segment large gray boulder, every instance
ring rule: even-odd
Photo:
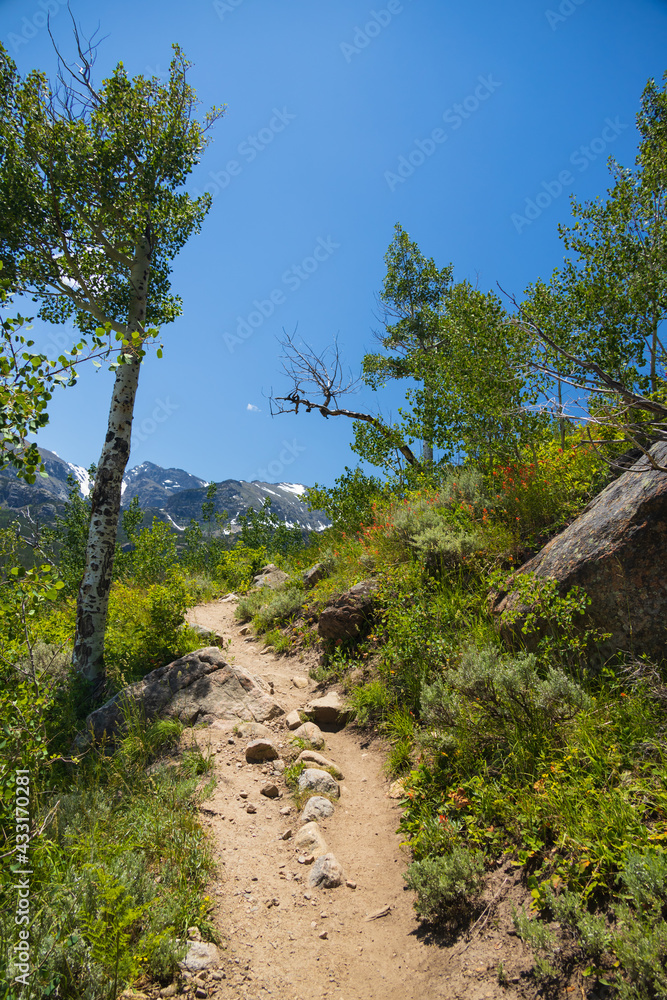
[[[373,580],[365,580],[355,585],[342,595],[332,598],[320,615],[318,623],[318,633],[321,638],[333,640],[355,638],[370,624],[373,616],[373,600],[377,585]]]
[[[86,718],[86,729],[99,739],[105,733],[111,738],[123,727],[128,709],[148,721],[160,716],[176,718],[187,724],[193,724],[201,719],[253,719],[259,723],[284,714],[284,710],[267,692],[262,681],[238,665],[229,665],[218,647],[208,647],[188,654],[167,665],[150,672],[140,681],[125,688]]]
[[[518,574],[533,573],[538,579],[555,578],[563,595],[576,585],[585,590],[592,599],[587,615],[588,623],[612,636],[599,650],[603,656],[617,650],[630,650],[636,654],[645,653],[658,661],[667,657],[667,473],[653,469],[645,456],[600,493],[577,519],[518,570]],[[517,595],[511,592],[499,594],[493,608],[500,615],[509,608],[520,612],[516,627],[520,627],[522,610]],[[667,442],[661,442],[650,449],[654,460],[663,467],[667,466]]]

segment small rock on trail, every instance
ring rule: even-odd
[[[337,799],[340,797],[340,789],[338,784],[334,778],[326,771],[315,768],[307,768],[299,775],[298,786],[300,792],[311,791],[325,795],[329,795]]]
[[[245,752],[246,760],[250,763],[259,763],[267,761],[271,761],[279,757],[278,751],[274,744],[270,739],[265,737],[251,741],[247,746]]]
[[[317,821],[331,817],[335,813],[335,808],[332,802],[327,798],[320,796],[313,796],[308,800],[299,817],[299,823],[308,823],[312,821]]]
[[[341,866],[332,853],[327,853],[317,858],[309,874],[308,882],[311,887],[320,887],[328,889],[336,888],[342,884],[344,880],[344,874]]]

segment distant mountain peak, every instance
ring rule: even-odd
[[[123,479],[121,503],[124,508],[128,507],[133,497],[138,496],[140,507],[151,516],[157,516],[181,532],[192,519],[201,520],[208,482],[181,469],[167,468],[145,461],[127,471]],[[295,525],[310,531],[322,530],[330,524],[323,512],[310,512],[302,499],[306,489],[302,484],[251,482],[229,479],[216,483],[216,513],[226,512],[230,525],[238,525],[238,517],[250,507],[259,509],[268,497],[271,501],[272,514],[289,526]],[[12,470],[0,471],[0,507],[16,510],[31,504],[41,516],[51,520],[69,496],[68,475],[74,476],[84,497],[90,493],[90,477],[84,468],[65,461],[55,452],[39,449],[49,478],[38,477],[32,486],[18,479]]]

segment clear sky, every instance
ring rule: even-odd
[[[175,262],[172,288],[184,298],[183,316],[163,330],[165,358],[148,357],[139,390],[130,466],[147,460],[181,468],[210,481],[231,478],[330,484],[355,457],[350,451],[351,421],[303,414],[270,418],[268,396],[286,385],[281,378],[278,336],[294,332],[320,350],[337,335],[342,353],[355,373],[365,352],[375,349],[376,301],[384,273],[384,256],[397,221],[440,267],[453,261],[456,281],[468,278],[485,290],[499,285],[518,294],[538,276],[547,277],[563,258],[556,225],[569,219],[569,194],[582,201],[606,192],[608,155],[630,166],[636,153],[635,117],[647,78],[661,79],[667,65],[667,2],[663,0],[474,0],[260,0],[72,0],[72,9],[86,34],[100,25],[99,77],[122,59],[130,73],[166,74],[174,41],[180,44],[194,64],[190,77],[205,107],[224,103],[229,107],[188,187],[193,192],[209,189],[215,198],[201,234],[192,238]],[[106,427],[111,375],[90,371],[76,388],[58,392],[38,443],[83,466],[98,459]],[[51,9],[53,34],[66,46],[69,36],[67,9],[59,0],[0,0],[0,37],[23,74],[36,66],[52,74],[55,64],[43,13]],[[395,411],[401,399],[396,392],[376,398],[370,392],[353,398],[351,405]],[[42,343],[64,331],[56,327],[38,331]]]

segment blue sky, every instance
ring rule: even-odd
[[[329,484],[356,458],[349,450],[352,422],[311,413],[270,418],[267,396],[282,387],[278,336],[295,332],[320,351],[336,336],[342,353],[355,374],[366,351],[375,349],[376,299],[384,274],[384,256],[397,221],[439,266],[454,262],[456,280],[469,279],[484,289],[500,286],[519,295],[529,282],[549,275],[563,258],[556,226],[569,218],[569,195],[583,201],[604,193],[608,185],[607,156],[632,165],[636,149],[635,118],[644,84],[667,70],[667,1],[658,0],[515,0],[510,5],[483,0],[377,0],[192,0],[187,4],[161,0],[72,0],[72,9],[86,34],[99,25],[104,36],[96,67],[101,78],[121,59],[130,73],[166,73],[173,41],[179,43],[194,64],[190,76],[204,107],[224,103],[229,107],[187,188],[215,196],[201,235],[193,237],[174,263],[173,289],[184,298],[184,315],[163,331],[165,358],[147,358],[140,385],[130,466],[146,460],[185,469],[210,481],[230,478]],[[106,427],[111,376],[89,371],[77,387],[57,393],[39,443],[84,466],[98,459]],[[51,9],[53,33],[66,45],[69,15],[59,0],[5,0],[0,3],[0,37],[23,74],[36,66],[51,74],[55,65],[43,12]],[[399,393],[354,396],[351,405],[396,412]],[[63,328],[37,329],[41,342],[53,341]]]

